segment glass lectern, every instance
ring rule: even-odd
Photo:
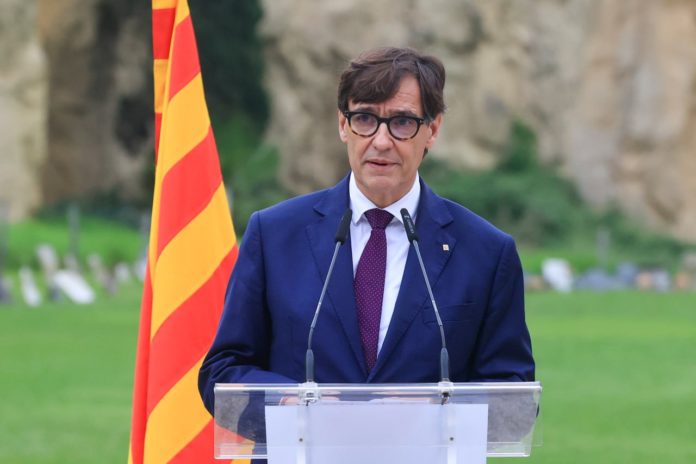
[[[524,457],[530,455],[532,446],[540,444],[537,422],[542,387],[539,382],[500,383],[444,383],[435,384],[218,384],[215,388],[215,457],[219,459],[270,459],[271,463],[410,462],[454,463],[485,462],[486,457]]]

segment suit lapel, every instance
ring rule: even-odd
[[[415,224],[419,239],[419,245],[424,263],[433,290],[456,244],[456,239],[448,233],[445,226],[451,222],[452,218],[442,199],[436,195],[421,181],[422,192]],[[394,311],[385,340],[378,356],[377,363],[370,376],[368,381],[378,373],[382,365],[384,365],[415,318],[429,300],[429,298],[416,253],[411,245],[408,255],[401,284]]]
[[[340,322],[349,345],[355,357],[363,372],[367,372],[366,366],[360,340],[355,299],[353,287],[353,267],[350,237],[340,248],[324,302],[324,307],[328,301]],[[342,215],[348,206],[348,180],[346,178],[333,188],[327,191],[326,195],[315,205],[315,209],[322,217],[315,223],[307,226],[307,233],[314,258],[323,282],[326,277],[335,246],[335,233]],[[329,309],[325,307],[322,311]]]

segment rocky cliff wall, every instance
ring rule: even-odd
[[[267,85],[272,97],[272,120],[268,138],[281,149],[284,182],[301,192],[330,184],[346,172],[345,149],[337,137],[335,93],[338,75],[350,58],[364,49],[382,45],[412,46],[442,58],[447,68],[446,101],[449,107],[440,139],[432,154],[469,169],[492,168],[514,120],[520,118],[538,133],[541,161],[554,165],[577,184],[582,195],[598,208],[615,204],[646,223],[696,242],[696,48],[696,3],[688,0],[621,1],[571,0],[407,0],[320,2],[305,0],[264,0],[265,17],[262,29],[267,45]]]
[[[152,153],[152,98],[151,85],[150,7],[149,3],[133,0],[39,0],[38,34],[46,51],[50,70],[48,132],[50,142],[42,173],[42,184],[45,201],[49,203],[63,199],[113,191],[126,198],[139,195],[143,185],[142,172]]]
[[[0,6],[0,80],[0,206],[12,221],[21,218],[42,202],[42,193],[38,174],[46,155],[47,80],[45,55],[35,34],[36,14],[36,2],[28,0],[4,0]]]
[[[409,45],[440,56],[448,68],[446,99],[449,107],[442,134],[432,154],[471,170],[492,168],[514,120],[520,118],[538,133],[541,159],[575,181],[586,200],[600,207],[615,204],[649,224],[690,240],[696,240],[696,15],[696,2],[685,0],[619,1],[587,0],[404,0],[321,2],[305,0],[263,0],[265,15],[262,31],[266,45],[267,83],[273,103],[269,138],[281,149],[283,178],[298,193],[328,185],[346,172],[345,148],[337,138],[335,99],[337,77],[350,58],[364,49],[382,45]],[[127,197],[139,193],[142,171],[152,153],[152,122],[150,62],[149,3],[136,0],[5,0],[0,6],[0,200],[10,204],[11,217],[20,218],[43,203],[110,190]]]

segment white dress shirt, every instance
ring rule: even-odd
[[[410,191],[399,200],[383,209],[391,213],[394,217],[385,230],[387,246],[387,256],[385,280],[378,344],[378,354],[382,346],[393,314],[403,275],[410,244],[407,238],[400,212],[401,208],[406,208],[415,222],[416,218],[416,212],[420,196],[420,186],[418,173]],[[371,234],[371,227],[364,214],[368,210],[378,207],[361,192],[351,172],[349,184],[350,207],[352,211],[352,220],[350,226],[350,234],[354,276],[364,248]]]

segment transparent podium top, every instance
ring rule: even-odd
[[[217,384],[215,388],[215,458],[222,459],[266,458],[275,449],[303,448],[332,448],[336,453],[359,446],[408,448],[420,450],[431,448],[444,450],[452,445],[465,416],[483,414],[481,425],[486,455],[490,457],[521,457],[530,455],[532,446],[540,444],[539,434],[534,434],[542,388],[540,382],[516,382],[508,383],[384,384]],[[362,414],[364,426],[348,425]],[[359,435],[361,429],[370,435],[366,438]],[[379,426],[381,420],[386,420],[385,426]]]

